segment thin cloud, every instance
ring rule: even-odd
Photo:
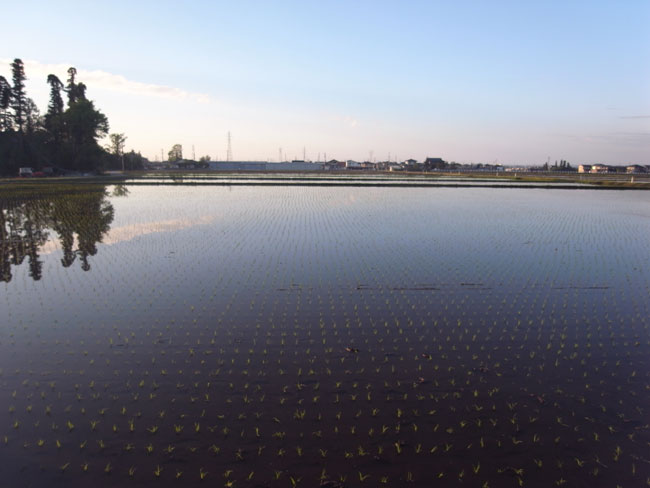
[[[618,118],[623,119],[650,119],[650,115],[634,115],[630,116],[621,116]]]
[[[209,95],[201,93],[187,91],[180,88],[131,80],[122,75],[111,73],[101,70],[86,70],[82,68],[77,68],[77,76],[78,80],[96,89],[131,94],[135,95],[180,100],[190,100],[200,103],[208,103],[212,101]],[[67,70],[73,64],[50,64],[32,60],[24,60],[26,74],[29,79],[43,78],[44,81],[49,74],[55,74],[63,80],[67,77]],[[12,60],[5,58],[0,58],[0,65],[6,65],[11,64]]]

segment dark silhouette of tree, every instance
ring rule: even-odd
[[[12,126],[11,119],[8,110],[10,103],[12,91],[11,86],[3,76],[0,76],[0,132],[2,132],[10,130]]]
[[[70,67],[67,72],[69,76],[67,82],[66,90],[68,97],[68,107],[71,107],[76,101],[76,97],[77,93],[75,80],[77,72],[76,68]]]
[[[53,151],[58,152],[64,136],[64,130],[62,116],[64,109],[64,103],[61,95],[64,85],[56,75],[50,74],[46,80],[50,86],[50,100],[48,106],[48,110],[45,116],[45,127],[49,133],[54,146]]]
[[[63,84],[57,76],[53,74],[49,74],[47,80],[47,81],[50,86],[50,101],[48,105],[48,109],[47,116],[52,117],[60,116],[63,112],[64,108],[64,103],[61,94],[63,88]]]
[[[74,167],[80,169],[92,169],[92,162],[100,156],[102,152],[101,147],[97,144],[97,139],[104,136],[108,133],[109,129],[108,121],[105,115],[96,110],[92,101],[82,99],[75,102],[63,115],[63,120],[66,131],[67,141],[70,147],[72,159]]]
[[[38,108],[25,92],[25,71],[22,61],[16,58],[11,65],[13,85],[0,75],[0,175],[16,176],[19,167],[28,166],[36,169],[54,165],[76,170],[89,171],[111,167],[117,167],[115,157],[110,156],[99,144],[98,140],[108,134],[109,128],[108,119],[87,97],[87,86],[78,80],[76,67],[69,67],[66,85],[53,73],[46,78],[50,88],[50,98],[45,116],[41,117]],[[123,155],[125,168],[141,169],[147,159],[132,151]],[[63,93],[67,94],[67,108],[64,102]]]
[[[26,78],[23,63],[21,59],[16,58],[11,65],[12,71],[12,76],[13,84],[10,103],[14,113],[14,123],[18,129],[18,131],[22,133],[25,122],[25,115],[27,101],[25,91],[25,82]]]
[[[70,67],[68,70],[68,75],[67,85],[65,89],[67,93],[68,97],[68,107],[72,107],[76,103],[81,100],[85,100],[87,87],[84,83],[77,83],[76,80],[77,71],[75,67]]]
[[[183,159],[182,150],[182,145],[180,144],[175,144],[172,148],[168,153],[168,158],[169,162],[176,162]]]
[[[127,137],[122,133],[113,133],[109,135],[109,143],[105,148],[108,152],[114,156],[114,159],[119,159],[121,163],[121,168],[123,172],[125,170],[124,157],[124,148]]]
[[[27,98],[25,106],[25,129],[28,134],[32,134],[41,127],[41,123],[40,112],[34,101],[30,98]]]
[[[87,88],[85,84],[83,83],[78,83],[75,88],[76,92],[76,97],[77,101],[82,100],[86,100],[86,92]]]

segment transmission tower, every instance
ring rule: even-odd
[[[193,144],[192,147],[192,160],[195,161],[196,161],[195,152],[195,148]]]
[[[232,161],[232,153],[231,140],[231,136],[230,132],[228,132],[227,141],[227,156],[226,160],[228,161]]]
[[[280,146],[279,151],[279,155],[278,162],[282,162],[283,161],[282,158],[282,149]]]

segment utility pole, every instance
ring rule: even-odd
[[[232,161],[232,155],[231,136],[230,132],[229,130],[227,137],[227,161]]]

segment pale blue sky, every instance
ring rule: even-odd
[[[9,77],[9,61],[17,56],[27,63],[28,91],[44,112],[47,104],[46,74],[53,71],[63,80],[67,66],[75,65],[88,88],[88,95],[108,117],[113,131],[128,135],[127,147],[139,150],[152,159],[178,142],[184,146],[186,156],[207,154],[223,160],[226,150],[226,132],[231,131],[235,159],[277,159],[280,146],[288,158],[301,157],[305,146],[308,158],[368,159],[371,150],[375,159],[440,157],[461,162],[542,163],[548,158],[580,162],[650,163],[650,1],[441,2],[333,1],[295,1],[139,2],[22,1],[3,6],[4,19],[26,18],[26,22],[3,22],[3,42],[0,52],[0,74]]]

